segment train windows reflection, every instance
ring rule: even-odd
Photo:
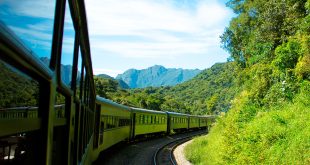
[[[55,0],[39,0],[41,1],[33,0],[7,0],[5,1],[1,1],[0,6],[0,20],[14,32],[21,40],[26,47],[35,55],[39,58],[45,62],[43,63],[49,64],[49,61],[51,53],[52,38],[54,17],[55,5]]]
[[[0,76],[0,119],[10,119],[33,118],[38,118],[38,106],[39,90],[39,86],[38,82],[23,74],[13,67],[4,62],[0,60],[0,71],[1,69]]]

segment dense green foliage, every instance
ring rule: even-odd
[[[238,73],[237,80],[239,91],[231,101],[231,106],[228,112],[222,114],[208,136],[200,137],[187,147],[187,157],[195,164],[310,164],[310,127],[309,123],[310,115],[309,111],[310,101],[310,30],[310,1],[302,0],[230,0],[227,5],[232,8],[238,16],[232,20],[222,36],[223,47],[231,53],[231,58],[243,69]]]

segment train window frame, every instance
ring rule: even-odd
[[[69,8],[69,3],[66,3],[65,8],[64,18],[65,20],[63,24],[62,41],[62,46],[60,56],[60,62],[59,66],[60,72],[59,71],[60,76],[59,76],[64,85],[69,88],[72,89],[71,86],[73,80],[72,71],[76,68],[73,68],[74,60],[74,59],[76,48],[74,47],[79,46],[75,43],[76,41],[76,37],[80,37],[75,35],[77,34],[73,23],[73,18],[70,7]],[[63,80],[62,69],[64,69],[65,68],[61,66],[64,66],[69,65],[64,63],[63,63],[66,57],[64,56],[69,56],[68,60],[72,60],[71,61],[69,64],[70,65],[72,70],[71,73],[71,79],[69,83],[68,83]],[[71,40],[73,39],[73,44],[68,44],[66,42],[68,39]],[[70,46],[70,51],[68,54],[66,51],[68,45]],[[72,30],[69,32],[72,33],[73,31],[73,34],[66,34],[70,31],[67,30],[71,28]],[[74,36],[69,36],[72,35]],[[69,22],[68,20],[69,18]]]
[[[11,75],[7,75],[6,74],[6,78],[8,78],[8,76],[14,76],[15,77],[14,80],[19,84],[16,85],[20,85],[22,83],[20,83],[17,81],[16,81],[16,77],[18,77],[18,79],[21,79],[23,85],[25,85],[25,81],[29,81],[29,82],[33,88],[34,87],[36,91],[37,98],[36,98],[32,96],[30,98],[35,99],[33,100],[37,103],[34,105],[16,105],[15,107],[11,107],[11,106],[0,108],[3,109],[8,109],[24,107],[26,108],[25,111],[22,116],[33,119],[35,118],[37,119],[41,118],[40,111],[40,104],[39,104],[41,96],[42,89],[40,89],[40,81],[29,75],[13,65],[10,64],[0,58],[0,65],[4,65],[2,66],[5,67]],[[14,118],[10,119],[11,120],[16,120],[20,119],[21,115],[19,114],[14,114],[12,115],[8,115]],[[36,113],[29,113],[30,107],[36,107]],[[0,71],[3,73],[3,70]],[[17,102],[20,103],[20,102],[21,101]],[[1,117],[0,120],[2,120]]]

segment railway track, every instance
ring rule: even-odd
[[[197,130],[199,131],[187,132],[183,134],[178,134],[167,136],[154,138],[145,140],[137,141],[128,144],[124,143],[119,146],[115,146],[105,152],[103,152],[101,156],[93,165],[113,165],[117,164],[122,165],[135,165],[139,164],[148,165],[154,165],[154,156],[157,151],[157,157],[161,157],[161,151],[158,151],[169,143],[173,146],[172,142],[175,142],[175,147],[172,146],[172,151],[176,147],[182,143],[186,141],[185,138],[190,138],[186,140],[188,140],[193,137],[198,135],[207,134],[206,130]],[[168,159],[167,164],[173,164],[169,162],[170,160],[170,153],[166,153],[162,155]],[[184,141],[177,144],[176,145],[176,141],[182,140],[180,139],[184,139]],[[156,164],[164,164],[166,163],[161,163],[156,160]]]
[[[158,148],[157,149],[153,156],[153,161],[154,165],[177,165],[177,163],[174,157],[173,152],[176,147],[182,144],[196,136],[204,134],[206,132],[198,132],[200,133],[193,134],[188,136],[177,138],[163,145]]]

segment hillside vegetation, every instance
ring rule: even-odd
[[[166,110],[184,113],[198,114],[202,115],[207,114],[218,114],[223,111],[227,111],[230,107],[232,98],[238,93],[239,89],[236,77],[242,68],[238,66],[235,62],[230,62],[226,63],[220,63],[216,64],[210,68],[203,71],[191,80],[185,82],[172,87],[173,86],[161,87],[150,87],[138,89],[125,90],[119,86],[116,80],[100,77],[97,76],[95,79],[97,94],[125,105],[150,109],[159,110]]]
[[[231,106],[227,113],[222,113],[208,135],[195,139],[193,143],[186,148],[187,158],[195,164],[310,164],[310,67],[310,40],[309,36],[310,28],[310,0],[230,0],[227,4],[237,15],[230,23],[221,37],[223,46],[231,55],[231,60],[242,68],[235,78],[236,85],[232,86],[237,92],[231,101]]]

